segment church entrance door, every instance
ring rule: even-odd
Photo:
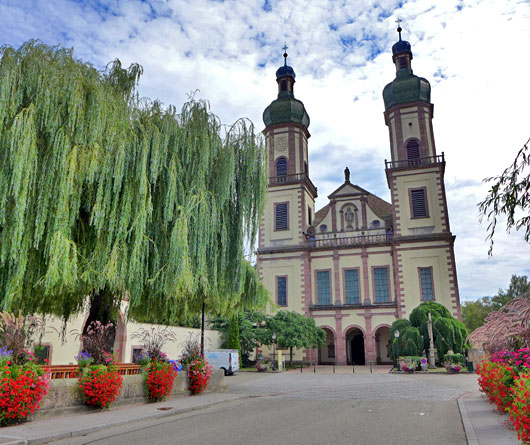
[[[353,328],[347,332],[347,363],[350,365],[365,365],[365,360],[364,336],[361,330],[357,328]]]

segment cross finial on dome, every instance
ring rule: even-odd
[[[397,32],[398,30],[399,36],[399,41],[403,40],[401,38],[401,33],[402,29],[400,25],[400,23],[403,21],[398,17],[396,21],[396,22],[398,25]]]
[[[287,66],[286,60],[288,56],[288,53],[287,55],[286,51],[288,48],[286,44],[287,43],[284,43],[284,47],[282,48],[284,51],[283,55],[284,59],[284,66]]]

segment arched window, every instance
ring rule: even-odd
[[[276,160],[276,176],[286,176],[287,174],[287,160],[285,157],[281,157]]]
[[[410,161],[414,161],[412,165],[416,165],[419,164],[420,154],[420,147],[418,142],[416,139],[412,139],[408,141],[407,141],[406,145],[407,155],[407,159]]]

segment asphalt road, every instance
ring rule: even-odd
[[[230,392],[246,394],[246,398],[225,403],[209,408],[156,421],[140,422],[58,442],[56,444],[183,444],[271,444],[275,443],[298,444],[467,444],[455,398],[476,390],[476,376],[444,376],[418,375],[412,376],[360,373],[353,375],[342,373],[332,374],[328,372],[298,374],[293,372],[281,374],[252,375],[242,374],[227,379]]]

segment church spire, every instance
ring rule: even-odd
[[[399,40],[392,47],[393,57],[393,61],[396,66],[396,71],[398,74],[400,70],[405,70],[410,73],[412,73],[411,62],[412,58],[411,46],[409,42],[403,40],[401,35],[402,29],[400,25],[402,20],[398,18],[396,21],[398,24],[397,31],[399,35]]]

